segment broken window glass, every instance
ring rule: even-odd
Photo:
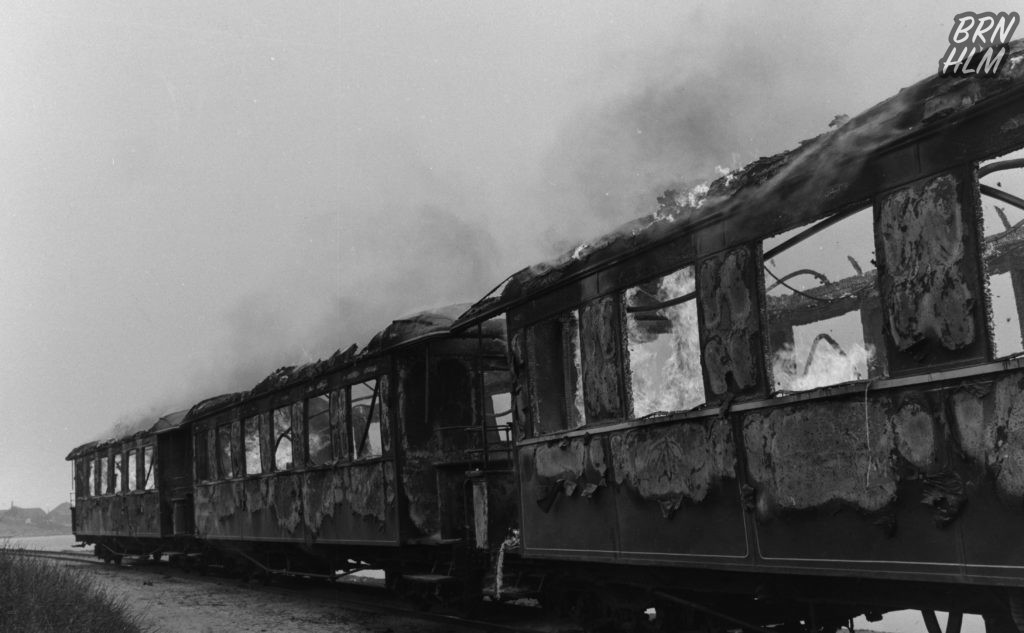
[[[235,476],[232,465],[231,424],[226,424],[218,427],[217,431],[218,439],[218,470],[220,479],[228,479]]]
[[[154,446],[145,446],[143,449],[143,463],[144,477],[143,490],[154,490],[156,487],[155,477],[153,472],[154,466],[153,454],[154,450]]]
[[[114,494],[119,493],[123,491],[123,465],[122,454],[120,452],[113,454],[111,469],[112,478],[111,476],[112,486],[110,492]]]
[[[876,278],[872,211],[869,206],[850,214],[833,216],[765,240],[763,246],[769,364],[776,392],[802,391],[851,381],[871,379],[885,376],[884,343],[882,336],[882,313]]]
[[[979,165],[979,186],[981,197],[984,236],[982,250],[986,273],[990,306],[990,325],[994,359],[1024,353],[1021,325],[1024,320],[1024,149]]]
[[[578,314],[575,309],[557,318],[531,326],[527,331],[529,382],[535,405],[536,430],[539,434],[550,433],[580,427],[586,422],[583,398],[582,363]]]
[[[307,400],[307,428],[309,452],[308,458],[311,465],[323,465],[328,463],[333,459],[332,446],[332,438],[330,404],[328,393],[312,397]]]
[[[379,391],[376,379],[350,385],[350,414],[353,445],[353,453],[356,459],[362,459],[381,456],[381,440]]]
[[[259,474],[262,472],[261,444],[260,439],[260,416],[254,416],[244,420],[243,427],[244,432],[245,472],[250,475]]]
[[[127,454],[127,460],[125,477],[126,481],[127,489],[129,492],[138,490],[137,463],[137,453],[135,449],[130,449]]]
[[[274,410],[272,415],[274,442],[274,464],[276,470],[287,470],[293,468],[292,451],[292,431],[291,406],[286,406]]]
[[[695,277],[693,265],[625,290],[625,294],[629,381],[631,392],[634,418],[690,409],[705,402],[695,288]]]
[[[99,457],[98,463],[99,465],[99,475],[97,485],[97,495],[110,494],[109,467],[109,456],[104,455]]]

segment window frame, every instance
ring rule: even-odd
[[[625,420],[637,421],[680,414],[708,404],[708,391],[705,379],[704,341],[705,337],[698,284],[698,261],[689,261],[664,272],[633,282],[617,291],[620,301],[621,387],[626,392]],[[696,329],[696,344],[698,357],[697,374],[694,378],[700,386],[701,401],[687,408],[665,411],[652,411],[637,416],[633,380],[633,372],[629,341],[629,323],[630,315],[659,311],[692,303]],[[693,290],[680,295],[658,302],[650,306],[631,306],[627,295],[632,290],[677,274],[687,269],[691,272]]]
[[[358,380],[348,383],[343,386],[346,395],[345,414],[347,433],[350,443],[349,460],[354,463],[384,458],[383,435],[384,414],[381,409],[386,409],[387,405],[381,405],[382,395],[382,378],[387,375],[381,372],[363,377]],[[366,424],[361,442],[356,439],[356,432],[354,410],[356,405],[351,390],[357,385],[364,385],[372,381],[374,385],[370,397],[371,404],[365,420]],[[373,426],[374,414],[378,425],[379,454],[361,455],[358,444],[364,444],[371,439],[370,430]],[[359,401],[366,400],[363,396]]]
[[[889,341],[882,324],[886,317],[882,291],[882,271],[877,263],[881,258],[878,253],[879,241],[878,199],[882,192],[876,192],[871,198],[858,200],[826,214],[758,239],[759,262],[758,283],[759,299],[762,303],[760,324],[765,352],[762,359],[767,380],[766,389],[769,398],[808,393],[845,384],[867,382],[884,379],[890,376],[891,368],[888,351]],[[870,219],[870,243],[873,255],[868,263],[874,267],[856,275],[865,276],[874,270],[874,278],[867,287],[877,303],[877,322],[868,323],[872,316],[864,311],[868,306],[865,300],[846,311],[803,324],[823,323],[856,312],[860,321],[860,339],[864,348],[873,346],[873,353],[865,359],[865,373],[863,377],[798,389],[780,389],[774,369],[774,357],[783,347],[776,347],[772,337],[773,330],[769,307],[769,285],[786,287],[792,296],[801,295],[820,300],[786,283],[789,275],[776,276],[769,268],[769,261],[778,255],[791,251],[810,239],[859,214],[866,214]],[[799,231],[771,248],[765,248],[766,242],[795,229]],[[851,277],[827,282],[833,285]],[[821,273],[807,269],[809,273],[817,275]],[[843,357],[847,353],[840,347]],[[828,334],[828,340],[836,340]]]

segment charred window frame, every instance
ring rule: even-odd
[[[1021,329],[1024,322],[1024,148],[982,163],[977,166],[976,175],[981,207],[981,251],[986,289],[991,358],[996,359],[1017,356],[1024,352],[1024,334]]]
[[[533,404],[534,432],[538,436],[578,428],[586,423],[583,399],[582,353],[581,353],[578,310],[572,310],[552,319],[534,324],[526,329],[527,344],[528,382]]]
[[[138,469],[137,450],[133,448],[127,451],[126,470],[125,476],[126,482],[126,488],[127,492],[133,492],[139,489],[138,482]]]
[[[764,241],[762,261],[769,370],[776,394],[804,391],[847,382],[880,378],[887,375],[883,320],[875,258],[875,226],[872,206],[859,205],[855,208],[797,228]]]
[[[379,377],[348,385],[349,404],[348,417],[352,435],[352,455],[355,460],[371,459],[382,455],[382,444],[381,425],[384,402],[382,385],[385,376]]]
[[[251,417],[245,418],[242,423],[242,430],[244,434],[244,467],[246,475],[257,475],[263,472],[262,448],[263,444],[261,438],[264,414],[258,414]]]
[[[692,409],[706,402],[702,368],[702,355],[699,330],[695,267],[690,265],[630,288],[623,293],[626,351],[626,372],[633,418],[637,419]]]
[[[287,405],[273,410],[271,415],[273,435],[273,466],[275,471],[292,470],[295,466],[293,459],[293,439],[294,435],[292,413],[292,405]]]
[[[323,466],[334,460],[333,441],[333,433],[331,425],[330,396],[329,392],[307,398],[306,403],[307,443],[308,447],[307,454],[309,464],[313,466]]]
[[[143,476],[141,488],[146,491],[151,491],[156,489],[156,479],[154,471],[155,463],[153,458],[154,454],[154,445],[145,445],[142,450],[142,462]]]

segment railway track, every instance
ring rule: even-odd
[[[11,548],[6,551],[11,554],[35,558],[44,558],[54,560],[87,564],[102,564],[103,562],[90,553],[33,549]]]
[[[322,598],[346,609],[382,615],[392,615],[444,624],[464,629],[504,633],[566,633],[579,630],[569,623],[556,623],[541,614],[539,609],[509,605],[496,605],[488,610],[487,619],[462,616],[442,606],[422,603],[410,604],[409,600],[398,597],[377,584],[346,581],[328,581],[298,578],[276,577],[271,585],[251,584],[250,589],[255,592],[270,591],[300,592],[310,598]],[[164,575],[210,585],[221,584],[232,576],[217,573],[212,567],[208,574],[201,574],[163,561],[157,562],[148,557],[126,557],[122,565],[138,572]],[[77,552],[29,549],[10,549],[12,554],[70,563],[102,566],[106,563],[89,552]]]

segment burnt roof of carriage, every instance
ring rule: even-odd
[[[455,328],[463,328],[499,314],[538,295],[671,240],[712,227],[724,232],[743,223],[762,227],[761,236],[773,229],[775,234],[804,223],[851,202],[843,196],[849,184],[867,176],[865,168],[869,158],[933,124],[944,122],[1024,86],[1024,40],[1012,41],[996,77],[928,77],[831,130],[774,156],[761,158],[708,184],[705,190],[680,196],[671,191],[659,198],[660,208],[588,243],[584,243],[557,258],[519,270],[462,315]]]

